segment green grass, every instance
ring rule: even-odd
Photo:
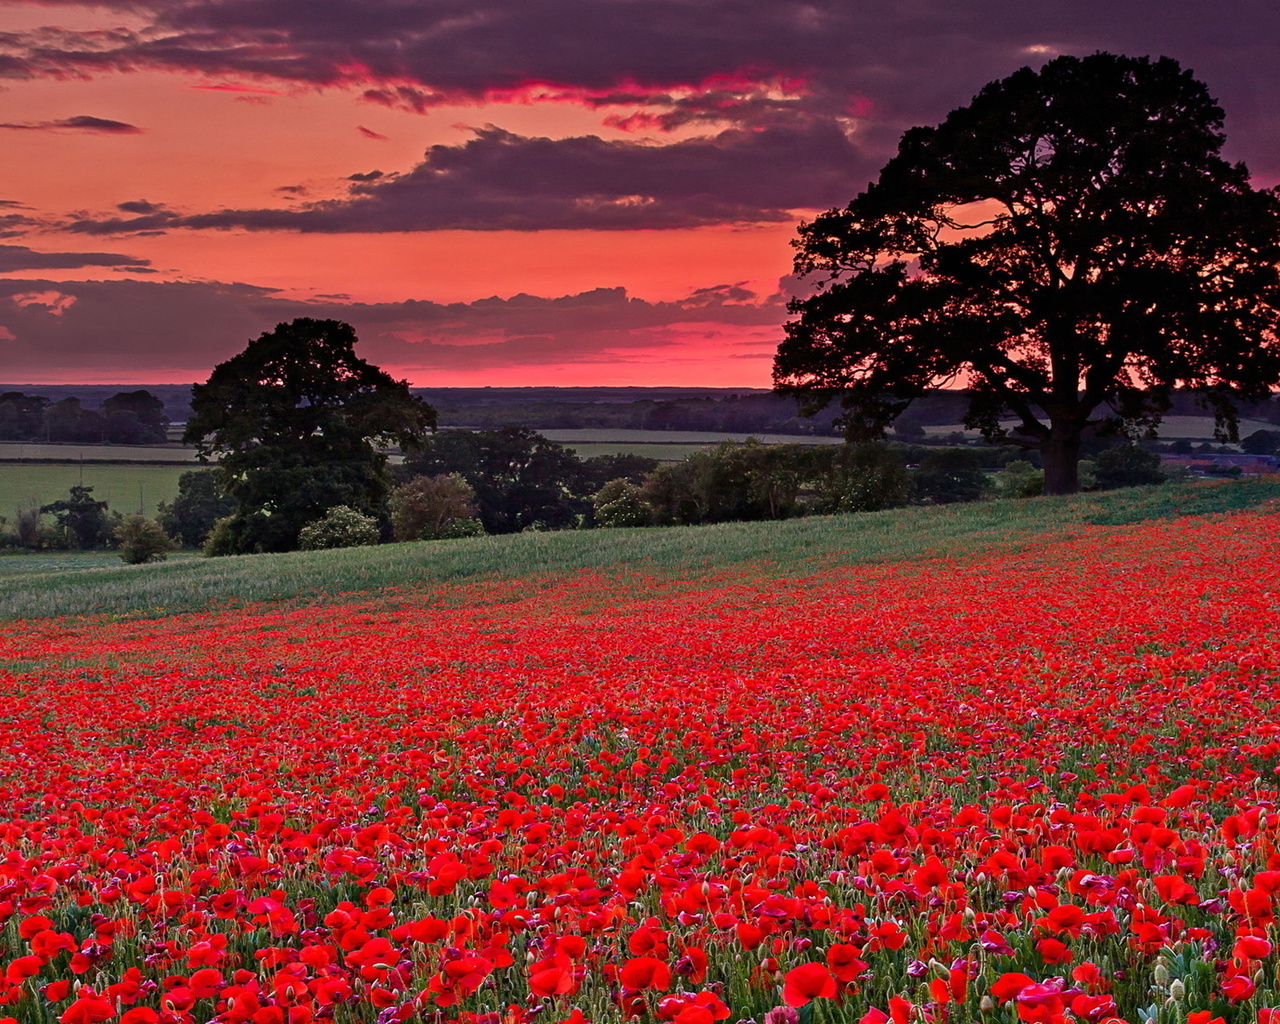
[[[177,495],[179,475],[198,466],[94,464],[77,465],[69,464],[9,464],[0,465],[0,515],[12,518],[19,507],[32,504],[43,505],[67,496],[70,487],[80,483],[92,487],[94,499],[108,501],[111,510],[126,514],[140,510],[154,516],[159,502],[171,500]]]
[[[80,443],[45,443],[0,441],[0,460],[9,461],[29,460],[47,462],[88,463],[101,462],[121,462],[125,463],[146,462],[198,464],[195,448],[176,445],[154,446],[103,445]]]
[[[578,429],[548,429],[538,431],[552,441],[567,445],[603,443],[630,445],[693,445],[701,448],[725,441],[741,443],[751,438],[770,444],[802,444],[807,445],[842,444],[842,438],[811,435],[791,435],[760,433],[735,433],[704,431],[610,429],[582,428]]]
[[[1157,430],[1158,436],[1162,441],[1181,439],[1196,441],[1205,441],[1216,444],[1214,437],[1215,422],[1212,416],[1195,416],[1171,415],[1163,418]],[[966,430],[962,423],[924,426],[925,433],[932,436],[942,436],[961,432],[974,441],[982,436],[975,430]],[[1258,430],[1277,430],[1277,425],[1263,420],[1251,419],[1240,419],[1238,426],[1239,437],[1244,438]],[[1016,426],[1016,420],[1003,421],[1006,427]]]
[[[527,579],[585,569],[614,573],[655,573],[683,577],[743,567],[776,575],[806,575],[822,568],[935,557],[963,558],[986,552],[1033,548],[1088,524],[1116,524],[1255,508],[1280,499],[1280,477],[1215,484],[1183,483],[1097,494],[896,510],[880,513],[700,527],[575,531],[388,545],[374,548],[208,559],[196,558],[144,566],[65,567],[37,557],[24,572],[16,555],[7,561],[0,591],[0,618],[34,618],[111,613],[153,616],[238,602],[331,602],[389,587],[415,589],[475,580]]]

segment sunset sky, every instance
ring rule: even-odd
[[[635,385],[768,386],[770,361],[782,329],[795,224],[855,196],[875,175],[907,126],[935,123],[990,81],[1063,54],[1171,55],[1197,74],[1227,111],[1228,157],[1247,161],[1257,186],[1280,182],[1280,6],[1272,0],[894,0],[108,0],[95,4],[0,1],[0,382],[193,382],[275,323],[302,315],[349,320],[361,336],[360,354],[418,385]]]

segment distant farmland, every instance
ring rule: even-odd
[[[86,462],[83,467],[79,464],[11,463],[0,465],[0,516],[12,517],[16,509],[26,506],[47,504],[67,495],[71,486],[82,484],[93,488],[93,498],[108,501],[111,510],[126,513],[141,511],[154,516],[159,502],[171,500],[176,496],[179,476],[193,466],[97,463]]]

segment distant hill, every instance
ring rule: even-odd
[[[595,429],[698,431],[832,436],[838,433],[832,424],[839,410],[830,408],[812,419],[798,416],[794,400],[766,389],[665,387],[489,387],[481,388],[413,388],[415,393],[438,409],[441,426],[492,429],[511,424],[542,430]],[[189,416],[190,384],[101,384],[0,384],[0,393],[15,391],[43,396],[54,402],[70,397],[78,397],[86,408],[98,408],[108,398],[122,391],[147,390],[162,400],[171,421],[182,424]],[[902,429],[958,427],[963,417],[968,395],[959,390],[941,390],[915,402],[896,424]],[[1280,425],[1280,398],[1241,408],[1241,418]],[[1170,417],[1208,418],[1191,392],[1176,394]],[[1177,437],[1183,433],[1181,426],[1178,433],[1165,429],[1163,437]],[[1199,427],[1186,436],[1207,437]]]

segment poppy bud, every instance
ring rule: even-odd
[[[1186,997],[1186,991],[1184,983],[1181,979],[1174,979],[1169,986],[1170,999],[1173,1004],[1180,1004],[1184,1002]]]
[[[979,1002],[979,1009],[982,1014],[989,1014],[995,1012],[996,1008],[996,1004],[990,995],[983,995]]]
[[[1170,975],[1167,966],[1162,962],[1158,962],[1153,971],[1153,979],[1155,984],[1161,988],[1165,988],[1169,986],[1170,980]]]

